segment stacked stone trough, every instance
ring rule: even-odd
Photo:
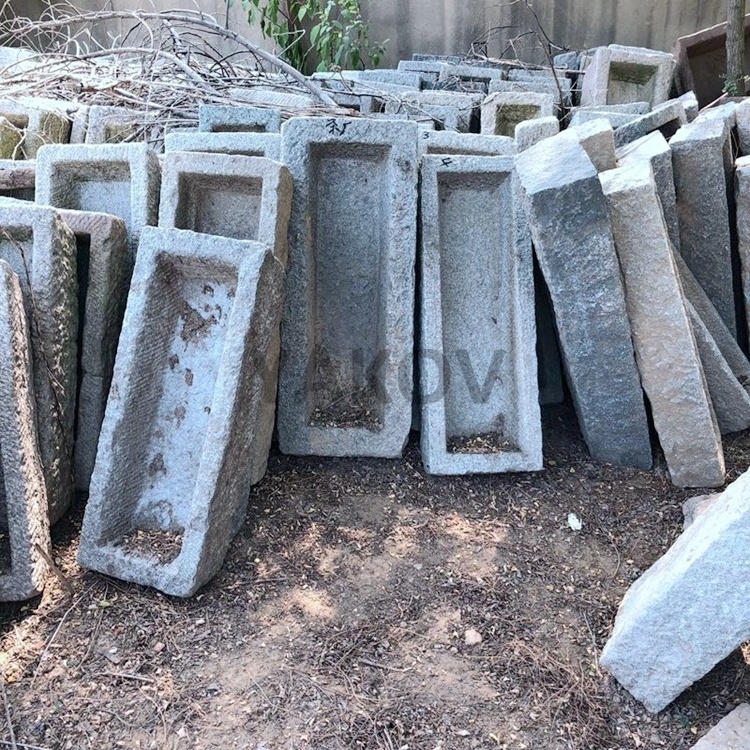
[[[699,112],[695,96],[675,90],[675,58],[664,52],[612,45],[558,57],[554,68],[418,55],[394,69],[317,74],[310,79],[342,108],[316,114],[314,96],[260,86],[235,91],[236,105],[201,105],[196,129],[169,131],[149,112],[36,99],[0,99],[0,378],[0,448],[3,470],[0,498],[0,600],[31,597],[42,589],[49,532],[77,491],[89,493],[78,558],[88,568],[187,597],[216,574],[245,513],[249,490],[263,475],[275,429],[280,450],[293,455],[399,457],[413,427],[419,428],[424,468],[431,474],[523,472],[543,469],[540,407],[571,397],[588,450],[595,459],[650,470],[660,448],[674,485],[718,489],[725,481],[722,435],[750,427],[749,315],[750,311],[750,100],[730,100]],[[658,711],[750,634],[745,590],[733,583],[750,575],[750,479],[746,476],[726,490],[628,594],[602,661],[637,698]],[[728,604],[706,587],[703,567],[726,577]],[[693,670],[670,670],[652,657],[673,665],[690,659]],[[675,617],[672,630],[663,629],[664,612]]]

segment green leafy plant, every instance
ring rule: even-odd
[[[369,27],[362,17],[359,0],[242,0],[243,7],[247,9],[249,24],[258,23],[264,38],[273,40],[278,47],[280,57],[303,73],[351,68],[376,67],[384,53],[387,40],[381,43],[371,42],[368,35]]]

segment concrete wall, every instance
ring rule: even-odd
[[[411,56],[412,52],[457,53],[468,52],[474,40],[489,38],[487,53],[496,57],[511,46],[511,40],[536,29],[536,23],[524,0],[362,0],[363,13],[371,22],[371,40],[390,39],[387,55],[381,65],[386,66]],[[546,33],[556,44],[573,48],[585,48],[614,42],[669,50],[677,37],[725,20],[725,0],[534,0],[533,6]],[[542,60],[543,56],[535,35],[526,35],[517,40],[508,55],[528,60]],[[261,39],[258,29],[249,27],[240,0],[234,0],[229,16],[230,27],[245,34],[252,41],[259,43]],[[138,2],[131,0],[110,0],[114,9],[125,10],[137,7],[164,9],[193,6],[193,2],[177,3],[161,0]],[[224,0],[197,0],[201,8],[223,21],[227,10]],[[36,15],[43,3],[39,0],[18,0],[18,13]],[[102,8],[102,0],[78,0],[78,6],[88,9]]]

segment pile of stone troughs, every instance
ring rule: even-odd
[[[750,427],[750,406],[746,303],[750,298],[750,101],[732,101],[700,112],[691,93],[671,98],[675,60],[665,53],[613,45],[557,59],[555,69],[528,69],[515,62],[482,63],[417,55],[394,70],[318,75],[314,79],[352,116],[281,117],[280,112],[315,105],[306,95],[260,87],[237,89],[233,106],[202,105],[197,130],[165,133],[163,155],[133,139],[149,113],[55,101],[0,99],[0,330],[0,437],[4,485],[0,503],[0,599],[30,598],[43,587],[50,526],[66,512],[75,489],[89,493],[78,558],[85,567],[188,597],[215,574],[243,519],[250,486],[262,478],[275,428],[281,452],[298,455],[400,457],[411,428],[419,427],[425,470],[439,474],[542,470],[540,405],[564,399],[563,371],[588,449],[596,459],[650,470],[654,457],[651,420],[673,482],[682,487],[721,487],[725,480],[721,435]],[[678,603],[707,606],[694,586]],[[750,493],[728,490],[733,510]],[[719,650],[750,635],[739,627]]]

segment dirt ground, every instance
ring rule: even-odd
[[[69,588],[53,578],[40,600],[0,607],[0,748],[183,748],[449,750],[466,748],[555,750],[686,749],[740,702],[750,700],[750,670],[740,649],[657,717],[650,715],[598,667],[597,657],[610,632],[619,601],[630,584],[668,548],[682,527],[681,501],[692,494],[670,486],[662,461],[653,472],[618,468],[589,459],[570,411],[559,408],[545,415],[545,470],[535,474],[441,478],[424,475],[415,439],[401,461],[312,459],[272,456],[266,478],[253,490],[248,518],[216,580],[185,602],[79,569],[75,558],[82,507],[54,531],[54,556]],[[730,481],[750,466],[750,432],[724,440]],[[584,522],[581,531],[569,529],[566,518],[572,511]]]

